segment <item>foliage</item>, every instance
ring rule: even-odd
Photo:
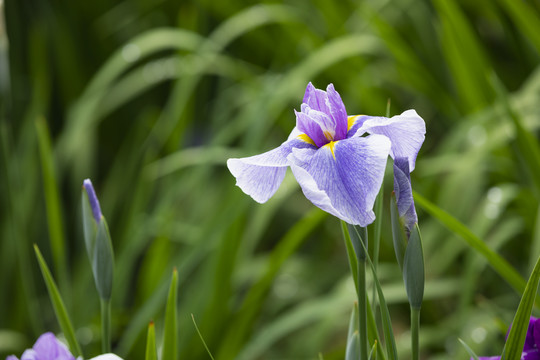
[[[265,207],[243,195],[224,166],[226,158],[252,155],[278,146],[294,126],[294,115],[308,80],[321,88],[332,81],[351,113],[383,115],[391,98],[391,116],[413,107],[427,122],[427,136],[412,176],[414,189],[465,227],[444,227],[418,204],[426,277],[423,305],[420,351],[430,359],[456,359],[469,357],[457,338],[463,339],[476,354],[501,354],[506,331],[521,297],[490,265],[482,255],[461,241],[462,234],[481,240],[526,279],[540,254],[537,130],[540,123],[540,6],[534,1],[397,0],[264,2],[254,5],[241,1],[74,1],[6,0],[3,4],[5,32],[0,27],[0,193],[0,356],[20,352],[46,330],[60,332],[32,247],[37,244],[50,268],[84,354],[100,352],[100,306],[83,240],[80,197],[82,179],[93,178],[110,230],[116,257],[112,301],[112,349],[123,358],[143,359],[150,320],[155,322],[155,344],[162,344],[165,312],[172,269],[178,268],[177,331],[179,360],[209,358],[190,317],[192,313],[209,349],[218,359],[314,358],[321,352],[325,360],[345,358],[348,319],[355,296],[338,221],[311,207],[290,177]],[[408,327],[408,301],[392,245],[389,204],[391,181],[386,182],[378,276],[391,312],[400,358],[407,358],[409,337],[399,330]]]

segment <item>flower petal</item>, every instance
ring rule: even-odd
[[[396,197],[398,212],[401,219],[403,219],[408,237],[418,219],[415,209],[412,191],[409,168],[409,163],[407,158],[394,158],[394,190]]]
[[[328,121],[331,121],[327,115],[325,120],[325,114],[310,109],[308,105],[302,104],[302,112],[297,112],[295,109],[296,120],[296,127],[302,132],[309,136],[319,148],[329,142],[324,133],[325,126],[328,125]]]
[[[41,335],[33,346],[33,350],[38,354],[40,359],[74,359],[73,355],[69,351],[65,345],[57,339],[53,333],[48,332]]]
[[[373,136],[353,138],[331,143],[317,150],[312,148],[298,149],[293,149],[289,159],[291,168],[305,195],[311,202],[320,208],[351,224],[365,226],[372,222],[375,218],[372,208],[383,179],[387,159],[390,149],[390,140],[384,136],[374,135]]]
[[[327,101],[327,95],[325,91],[315,88],[310,81],[307,86],[305,94],[303,99],[303,103],[307,104],[311,109],[317,110],[330,115],[329,107]]]
[[[287,157],[291,152],[293,147],[303,148],[316,147],[298,138],[294,138],[285,142],[277,148],[262,154],[250,157],[228,159],[227,164],[229,170],[237,180],[236,185],[240,187],[244,193],[249,194],[256,202],[263,203],[273,196],[279,187],[285,175],[288,164]]]
[[[108,354],[103,354],[98,356],[91,359],[89,360],[122,360],[122,358],[112,353],[106,353]]]
[[[347,135],[347,115],[345,107],[343,102],[338,92],[334,88],[333,84],[329,84],[327,87],[327,95],[329,106],[330,113],[334,120],[336,124],[336,134],[335,139],[340,140],[345,139]]]
[[[359,136],[366,132],[372,134],[378,134],[386,136],[391,140],[392,145],[390,155],[394,158],[408,158],[410,172],[414,171],[416,157],[424,140],[426,129],[424,120],[417,114],[415,110],[408,110],[391,118],[381,117],[370,117],[364,121],[361,127],[354,133],[354,136]],[[353,134],[350,131],[348,135],[350,138]]]

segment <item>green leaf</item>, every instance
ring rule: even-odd
[[[157,360],[157,353],[155,335],[155,326],[153,320],[149,323],[147,335],[146,352],[145,360]]]
[[[502,357],[504,360],[519,360],[521,357],[525,342],[532,310],[535,301],[540,279],[540,257],[539,257],[528,281],[513,321],[511,327]]]
[[[492,73],[491,79],[494,87],[497,91],[500,103],[510,119],[512,120],[515,130],[515,141],[514,145],[518,157],[520,157],[527,166],[527,171],[536,188],[536,192],[537,196],[540,195],[540,170],[540,146],[535,134],[526,129],[521,118],[512,107],[510,103],[508,94],[506,89],[495,73]]]
[[[463,346],[469,354],[474,360],[479,360],[477,355],[475,353],[462,339],[458,338],[458,340]]]
[[[368,357],[369,360],[376,360],[377,358],[377,341],[375,341],[375,343],[373,345]]]
[[[357,301],[356,303],[355,301],[351,314],[348,331],[347,341],[350,341],[354,333],[354,332],[359,330],[358,306],[358,305]]]
[[[347,223],[347,227],[349,232],[356,256],[358,260],[365,261],[366,255],[364,248],[359,244],[364,243],[366,249],[368,246],[368,233],[366,227],[361,227],[357,225],[352,225]]]
[[[345,360],[358,360],[360,357],[360,341],[359,332],[355,331],[352,336],[349,340],[347,344],[347,346]]]
[[[165,320],[164,337],[163,342],[162,359],[176,360],[177,358],[177,292],[178,274],[176,268],[174,268],[170,285],[168,298],[166,307]]]
[[[421,237],[418,225],[416,223],[411,233],[404,257],[403,272],[403,276],[406,290],[410,305],[416,309],[420,309],[423,299],[425,278],[424,269],[424,260]]]
[[[82,354],[80,347],[75,336],[75,333],[63,301],[57,287],[46,263],[37,245],[34,245],[35,252],[52,304],[58,321],[70,348],[71,353],[76,357],[81,356]]]
[[[504,279],[520,294],[524,291],[526,283],[519,273],[503,258],[492,250],[480,239],[475,235],[464,225],[458,220],[413,190],[413,194],[416,204],[422,208],[435,218],[451,231],[463,239],[467,245],[476,251],[485,258],[496,272]]]
[[[209,356],[212,360],[214,360],[214,358],[201,333],[197,325],[193,314],[191,314],[192,320],[196,330]]]
[[[392,235],[394,247],[396,258],[401,270],[403,271],[403,261],[407,244],[407,239],[405,231],[402,223],[400,219],[399,214],[397,207],[397,202],[394,194],[392,194],[390,202]]]
[[[107,223],[104,217],[102,217],[98,227],[95,243],[95,248],[93,252],[92,266],[94,274],[96,286],[101,299],[108,301],[111,299],[114,273],[114,257],[112,244]]]
[[[52,253],[57,277],[59,277],[61,288],[63,282],[67,282],[64,278],[66,273],[65,244],[61,208],[53,159],[53,153],[51,147],[51,141],[49,131],[45,119],[40,116],[35,122],[43,177],[43,184],[46,203],[48,226]]]
[[[380,282],[378,278],[376,270],[372,261],[368,253],[366,259],[371,268],[373,276],[373,280],[378,293],[382,323],[385,343],[387,350],[388,360],[394,360],[398,359],[397,352],[393,330],[390,315],[388,308]],[[364,250],[367,254],[367,250],[364,246]]]

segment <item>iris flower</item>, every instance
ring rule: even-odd
[[[390,118],[360,115],[348,116],[340,96],[331,83],[325,91],[315,88],[310,82],[306,89],[300,113],[295,110],[297,124],[286,141],[277,148],[259,155],[244,158],[228,159],[227,165],[241,189],[259,203],[264,203],[275,194],[285,176],[286,168],[290,167],[304,194],[313,204],[325,211],[353,225],[366,226],[374,221],[373,205],[382,183],[388,156],[394,158],[394,183],[399,212],[408,230],[417,220],[410,183],[410,172],[414,170],[416,157],[425,137],[425,122],[414,110],[408,110],[399,115]]]
[[[75,358],[63,343],[58,340],[53,333],[47,332],[40,336],[34,345],[32,349],[26,349],[19,360],[75,360]],[[113,354],[109,353],[95,357],[89,360],[122,360],[121,358]],[[16,356],[11,355],[6,358],[6,360],[18,360]],[[82,358],[78,358],[78,360],[82,360]]]

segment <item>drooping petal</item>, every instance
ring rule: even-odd
[[[315,148],[315,146],[298,138],[294,138],[285,142],[277,148],[259,155],[243,158],[236,158],[228,159],[227,164],[229,170],[237,180],[236,185],[240,187],[244,193],[249,194],[256,202],[263,203],[273,196],[279,187],[285,175],[288,164],[287,157],[291,152],[294,147],[303,148]]]
[[[289,159],[291,168],[305,195],[312,203],[324,210],[351,224],[365,226],[374,221],[373,205],[383,179],[387,159],[390,149],[390,140],[384,136],[374,135],[367,137],[361,137],[334,142],[316,150],[312,148],[298,149],[293,149]]]
[[[347,130],[348,126],[346,109],[342,100],[338,92],[334,88],[333,84],[329,84],[327,87],[327,96],[329,104],[329,109],[332,116],[336,124],[336,131],[335,140],[341,140],[347,138]]]
[[[416,157],[424,140],[426,129],[424,120],[417,114],[415,110],[408,110],[391,118],[381,117],[370,117],[364,120],[362,125],[357,131],[353,133],[349,131],[348,137],[355,136],[359,136],[366,132],[370,134],[378,134],[386,136],[391,140],[392,145],[390,154],[392,158],[408,158],[410,172],[414,171]]]
[[[412,189],[409,170],[409,163],[407,158],[395,158],[393,167],[394,169],[394,190],[396,198],[398,211],[400,217],[403,221],[408,237],[418,218],[415,209],[412,193]]]

